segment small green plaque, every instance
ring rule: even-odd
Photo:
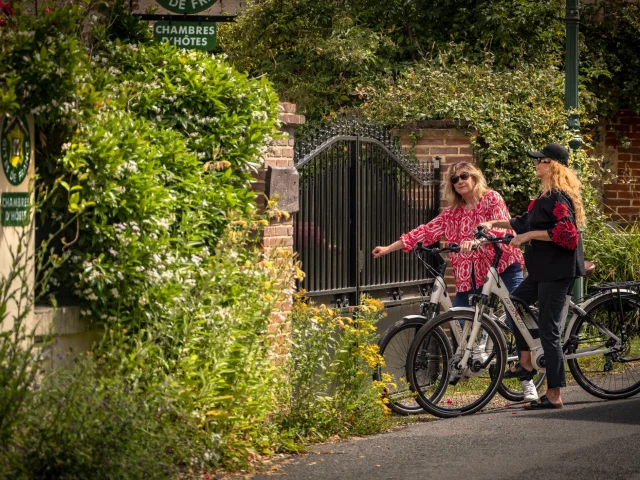
[[[1,209],[0,213],[2,226],[24,226],[29,223],[30,197],[28,192],[3,192],[1,195]]]
[[[17,115],[7,119],[0,134],[0,156],[2,167],[9,182],[13,185],[19,185],[26,178],[29,167],[31,155],[31,149],[29,129],[26,118],[22,116]]]
[[[199,23],[189,22],[174,22],[156,21],[153,27],[154,37],[157,41],[165,42],[169,42],[178,47],[191,49],[204,50],[213,50],[216,45],[216,36],[217,28],[216,23],[206,22]]]
[[[158,4],[159,4],[171,12],[181,14],[192,14],[201,12],[213,6],[217,0],[156,0]]]

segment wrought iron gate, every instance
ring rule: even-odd
[[[404,303],[417,295],[419,286],[426,282],[424,269],[419,266],[414,256],[396,252],[375,260],[370,252],[378,245],[388,245],[399,239],[400,234],[432,219],[439,211],[439,161],[420,161],[402,153],[397,143],[385,128],[351,119],[344,119],[312,132],[302,140],[296,139],[295,161],[299,172],[300,208],[295,217],[294,230],[294,244],[307,277],[298,285],[322,303],[344,306],[356,304],[360,294],[365,292],[384,300],[387,305]]]

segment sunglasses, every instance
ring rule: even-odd
[[[456,175],[452,176],[450,180],[453,185],[457,184],[460,179],[465,180],[465,181],[469,179],[471,175],[469,172],[463,172],[459,175]]]
[[[535,158],[532,160],[534,165],[537,165],[541,163],[546,164],[552,163],[550,159],[536,158]]]

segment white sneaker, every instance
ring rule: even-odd
[[[539,397],[533,380],[523,380],[522,385],[524,396],[524,401],[536,401]]]

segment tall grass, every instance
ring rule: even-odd
[[[640,280],[640,223],[636,222],[625,226],[612,227],[602,222],[597,222],[589,226],[584,238],[585,258],[592,261],[596,264],[596,273],[589,280],[590,284],[636,280]]]

